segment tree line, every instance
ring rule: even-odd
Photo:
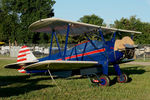
[[[2,41],[7,43],[11,42],[11,43],[15,42],[19,44],[34,43],[34,44],[41,43],[47,43],[50,37],[48,34],[36,33],[34,33],[28,30],[29,25],[34,22],[40,19],[51,17],[55,16],[54,15],[54,9],[52,8],[55,3],[55,1],[53,0],[1,0],[0,13],[0,41]]]
[[[54,11],[53,7],[56,2],[55,0],[0,0],[0,41],[7,42],[5,43],[25,44],[27,43],[32,44],[40,44],[49,43],[50,41],[50,34],[36,33],[35,31],[34,33],[29,30],[28,29],[29,25],[34,22],[41,19],[46,18],[53,17],[54,15]],[[135,17],[137,16],[132,16],[129,18],[125,18],[123,17],[119,20],[115,20],[114,23],[109,25],[111,27],[122,29],[124,29],[138,31],[142,32],[142,34],[135,34],[134,39],[137,44],[150,44],[150,23],[148,22],[143,22],[138,18]],[[104,19],[94,14],[90,15],[86,15],[80,18],[78,21],[81,22],[98,25],[101,26],[106,26],[106,24],[104,21]],[[81,38],[75,37],[71,37],[69,40],[70,43],[75,42]],[[59,40],[61,41],[65,41],[65,37],[63,36],[58,36]]]

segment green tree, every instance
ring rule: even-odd
[[[136,18],[136,16],[131,16],[129,19],[125,18],[124,17],[119,20],[117,20],[114,22],[114,26],[115,28],[124,29],[131,30],[140,31],[142,27],[141,28],[142,23],[139,18]]]
[[[86,15],[80,18],[78,21],[81,22],[85,23],[92,24],[100,26],[105,26],[104,21],[102,18],[94,14],[90,15]],[[78,42],[81,41],[79,42],[86,40],[87,38],[83,35],[85,34],[81,35],[78,36],[74,37],[73,38],[73,42]],[[92,40],[97,39],[97,32],[93,33],[91,34],[93,35],[89,34],[88,35]]]
[[[81,22],[92,24],[102,26],[103,25],[103,21],[105,21],[100,17],[94,14],[90,15],[86,15],[80,18],[78,21]]]
[[[0,0],[0,9],[2,6],[2,1]]]
[[[37,35],[37,33],[30,32],[28,29],[29,25],[34,22],[43,18],[51,17],[54,16],[53,8],[52,8],[55,3],[55,1],[53,0],[2,0],[2,5],[1,9],[5,12],[7,17],[6,17],[2,19],[4,24],[2,24],[4,28],[5,25],[7,29],[1,29],[3,32],[3,34],[7,34],[8,38],[11,39],[12,42],[14,42],[14,40],[17,40],[17,42],[22,43],[38,43],[41,41],[38,39],[43,39],[41,38],[46,36],[44,35]],[[45,42],[48,40],[41,40]]]
[[[143,22],[138,18],[135,17],[137,16],[132,16],[128,19],[129,18],[124,18],[124,17],[119,20],[116,20],[114,23],[113,27],[121,29],[125,29],[130,30],[139,31],[143,33],[141,34],[136,34],[134,35],[134,39],[137,44],[150,44],[150,23],[147,23]]]
[[[0,19],[1,17],[0,21],[1,25],[0,23],[0,34],[1,36],[0,41],[3,41],[8,42],[8,40],[13,41],[15,40],[15,36],[16,30],[18,26],[18,21],[17,23],[18,19],[17,14],[12,12],[11,14],[7,11],[9,10],[6,10],[1,7],[0,10]]]

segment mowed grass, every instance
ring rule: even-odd
[[[128,74],[129,74],[130,79],[128,83],[117,83],[115,79],[116,75],[115,77],[114,69],[112,68],[111,67],[109,71],[112,84],[108,87],[95,86],[91,85],[91,84],[87,78],[69,77],[71,78],[56,78],[55,80],[60,88],[61,88],[61,92],[56,85],[51,79],[49,76],[41,75],[34,75],[30,77],[28,75],[19,73],[15,70],[11,69],[4,69],[3,66],[7,64],[15,62],[15,60],[0,60],[0,100],[150,100],[150,66],[129,65],[121,65],[121,67],[122,71]]]

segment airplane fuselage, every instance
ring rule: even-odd
[[[46,60],[59,60],[76,61],[95,61],[99,62],[108,61],[108,63],[114,63],[120,59],[121,57],[122,59],[123,53],[118,51],[114,51],[114,42],[110,41],[108,41],[105,43],[101,42],[103,41],[92,40],[90,41],[89,41],[79,44],[76,45],[72,48],[68,50],[67,51],[65,57],[63,55],[63,52],[54,54],[50,56],[48,56],[44,58],[39,59],[39,62]],[[60,56],[61,54],[62,56]]]

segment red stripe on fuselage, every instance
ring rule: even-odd
[[[89,42],[91,41],[86,41],[75,45],[76,46]]]
[[[105,50],[105,48],[101,49],[100,49],[92,51],[86,53],[75,55],[69,57],[65,57],[65,59],[69,59],[79,57],[89,55],[97,53],[104,52]],[[63,60],[61,59],[56,59],[59,60]]]
[[[24,50],[18,52],[21,53],[22,53],[30,51],[31,50],[28,49]]]

